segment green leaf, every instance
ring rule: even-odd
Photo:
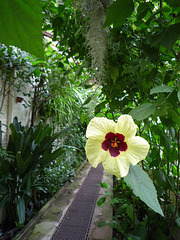
[[[2,124],[0,120],[0,146],[2,146],[2,131],[3,133],[2,128]]]
[[[11,164],[9,160],[5,159],[1,162],[0,168],[1,172],[2,173],[6,175],[8,175],[10,171],[10,164]]]
[[[118,0],[116,1],[108,7],[108,11],[106,19],[104,25],[104,27],[106,27],[112,24],[113,24],[114,27],[119,27],[125,22],[126,18],[130,16],[131,15],[134,8],[133,0],[125,0],[127,1],[122,0]]]
[[[178,99],[180,102],[180,86],[178,89],[177,97],[178,95]]]
[[[83,104],[84,105],[88,104],[92,99],[92,96],[89,96],[85,101]]]
[[[109,226],[113,229],[117,229],[119,232],[123,232],[123,230],[120,224],[118,224],[120,223],[115,220],[111,220],[113,221],[109,222]]]
[[[15,117],[13,119],[13,124],[16,131],[19,132],[21,129],[21,125],[18,121],[18,119],[19,118]],[[11,124],[10,123],[10,125],[11,125]]]
[[[158,107],[155,112],[154,115],[155,118],[159,116],[163,116],[168,115],[167,109],[169,108],[166,106],[166,104],[159,106]]]
[[[156,110],[156,106],[150,103],[145,103],[141,105],[130,111],[129,113],[135,120],[139,121],[143,120],[147,118],[151,115],[154,114],[155,110]]]
[[[159,52],[158,48],[150,45],[151,44],[143,43],[142,46],[142,50],[143,48],[144,52],[146,55],[150,60],[151,61],[154,63],[157,62],[158,57],[159,53]],[[149,74],[152,74],[152,78],[154,73],[155,76],[157,73],[157,68],[155,68],[152,73]],[[145,66],[148,64],[146,63],[148,62],[144,61],[143,60],[142,65],[144,64]]]
[[[136,236],[132,234],[128,233],[128,240],[141,240],[142,238],[138,236]]]
[[[165,174],[162,170],[157,168],[158,169],[153,170],[153,179],[156,180],[158,185],[164,188],[167,186],[167,182]]]
[[[98,227],[100,228],[106,225],[106,222],[104,220],[98,223]]]
[[[121,201],[121,199],[117,198],[113,198],[111,201],[112,206],[113,205],[117,203],[120,203]]]
[[[119,71],[118,67],[110,67],[109,72],[114,84],[115,84],[119,76]]]
[[[174,110],[172,108],[168,108],[168,113],[170,116],[179,127],[180,125],[180,117],[178,113]]]
[[[178,227],[180,228],[180,217],[177,217],[175,221]]]
[[[166,1],[170,6],[175,7],[180,7],[180,1],[178,0],[166,0]]]
[[[53,152],[51,153],[50,154],[47,150],[47,154],[46,151],[44,152],[43,157],[40,162],[40,167],[43,168],[50,162],[54,160],[63,154],[65,151],[61,146],[60,148],[59,148]]]
[[[170,137],[164,134],[161,134],[160,137],[160,142],[162,146],[164,146],[167,151],[170,151],[171,147],[171,141]]]
[[[10,151],[14,152],[16,154],[17,152],[22,150],[23,146],[24,136],[22,132],[17,130],[16,125],[12,125],[14,124],[12,122],[9,126],[11,130],[11,139],[10,137],[7,149]]]
[[[17,210],[19,219],[19,223],[22,224],[25,222],[25,204],[24,199],[25,198],[21,197],[19,199],[18,197],[17,204]]]
[[[157,34],[157,35],[153,37],[152,42],[153,46],[155,44],[159,44],[171,50],[171,49],[177,40],[179,39],[180,35],[180,23],[175,23],[177,24],[170,25],[169,27],[162,29],[162,31]]]
[[[104,101],[102,102],[95,107],[95,115],[97,115],[101,110],[105,108],[106,101]]]
[[[100,182],[100,186],[103,188],[108,189],[110,189],[110,185],[102,182]]]
[[[133,207],[131,203],[129,206],[128,204],[126,211],[130,219],[133,220]]]
[[[101,197],[103,198],[98,199],[97,204],[98,207],[102,205],[106,200],[106,197]]]
[[[0,42],[6,45],[13,45],[20,48],[25,51],[26,51],[35,56],[43,59],[44,52],[43,48],[42,35],[42,12],[41,5],[39,0],[30,0],[32,1],[26,0],[6,0],[0,2],[0,14],[1,18],[0,23]]]
[[[167,86],[157,86],[153,88],[150,90],[150,93],[151,95],[157,93],[169,93],[173,91],[175,89],[173,87]]]
[[[149,10],[147,3],[142,3],[140,4],[139,5],[137,11],[137,21],[138,21],[145,17],[147,13]]]
[[[137,196],[152,209],[156,212],[163,216],[164,216],[161,208],[157,198],[157,193],[152,181],[151,180],[149,177],[138,165],[134,166],[130,165],[130,169],[128,174],[124,179],[127,184],[132,188],[135,195]]]
[[[83,124],[86,119],[87,119],[88,115],[87,113],[81,113],[80,116],[80,120],[82,124]]]
[[[0,209],[8,202],[9,198],[9,196],[7,195],[5,196],[3,197],[5,198],[1,198],[0,205]]]
[[[22,158],[21,151],[18,151],[16,155],[17,164],[18,170],[18,174],[20,174],[20,175],[24,172],[25,168],[25,164]]]

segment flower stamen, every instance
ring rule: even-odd
[[[116,148],[114,147],[118,147],[118,142],[116,140],[111,142],[111,147]]]

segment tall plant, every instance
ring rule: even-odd
[[[55,159],[61,155],[64,151],[62,147],[56,148],[58,149],[53,149],[53,143],[64,131],[54,134],[52,134],[52,130],[49,125],[45,125],[40,121],[38,125],[29,128],[23,127],[15,116],[13,123],[10,125],[11,133],[8,144],[7,151],[11,153],[10,157],[6,156],[2,159],[0,167],[0,182],[1,196],[0,207],[5,206],[7,213],[7,221],[13,225],[15,224],[24,224],[26,220],[26,210],[30,201],[34,202],[36,204],[34,196],[36,192],[35,190],[42,190],[40,186],[35,185],[35,181],[36,177],[40,170],[44,168],[47,164]]]

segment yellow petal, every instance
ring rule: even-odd
[[[121,115],[118,119],[116,127],[116,133],[119,133],[124,135],[125,137],[125,141],[129,138],[133,136],[135,136],[137,130],[137,126],[134,122],[131,116],[129,115]]]
[[[103,161],[102,162],[104,168],[106,172],[107,172],[118,177],[124,177],[128,174],[129,170],[129,167],[130,163],[125,159],[127,158],[122,157],[121,154],[117,157],[111,157],[108,151],[108,154],[105,160]]]
[[[90,139],[92,138],[88,139],[85,146],[86,155],[88,159],[88,160],[92,166],[96,168],[99,163],[104,160],[108,152],[103,150],[101,146],[101,144],[102,142],[97,139]]]
[[[86,132],[86,137],[89,138],[93,138],[97,139],[98,138],[102,140],[104,139],[105,141],[105,135],[109,132],[114,132],[115,130],[116,123],[112,120],[106,119],[108,118],[100,117],[96,117],[92,119],[88,125]]]
[[[128,161],[132,163],[132,165],[135,165],[140,161],[145,159],[148,153],[150,147],[148,143],[145,139],[138,136],[134,136],[136,137],[129,138],[126,143],[127,143],[128,148],[127,148],[126,152],[123,152],[122,155],[127,158]]]

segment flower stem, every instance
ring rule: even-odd
[[[133,228],[135,234],[135,196],[133,192],[132,191],[133,196],[132,194],[133,198]]]
[[[180,166],[180,127],[178,130],[178,134],[177,139],[178,137],[177,141],[178,139],[178,155],[177,170],[177,186],[176,201],[176,206],[175,211],[174,218],[176,218],[176,215],[178,211],[179,205],[179,201],[180,195],[178,194],[179,192],[179,187],[180,181],[179,183],[180,173],[179,174]]]

